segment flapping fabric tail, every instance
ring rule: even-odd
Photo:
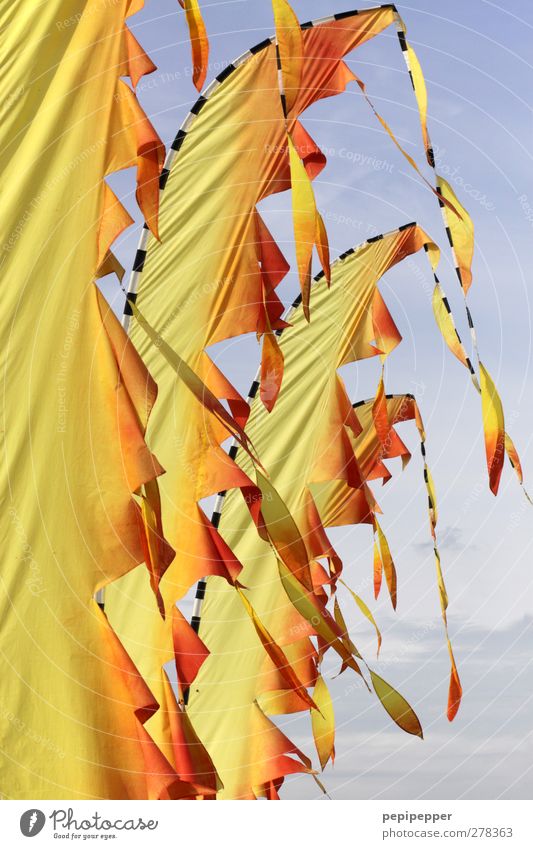
[[[185,13],[191,46],[192,58],[192,73],[194,85],[200,92],[205,82],[209,65],[209,43],[206,29],[198,0],[178,0]]]
[[[494,386],[484,369],[482,375],[484,390],[481,386],[471,362],[466,353],[456,329],[449,305],[437,278],[435,277],[434,305],[438,324],[449,347],[470,371],[474,383],[484,394],[483,409],[484,415],[487,453],[492,489],[496,490],[501,469],[501,447],[507,450],[519,477],[521,477],[520,462],[510,439],[505,433],[501,406]],[[348,439],[357,432],[353,422],[348,418],[350,426],[336,443],[336,449],[343,462],[345,485],[355,491],[343,504],[341,513],[334,514],[337,522],[350,516],[357,516],[359,521],[370,521],[376,529],[380,545],[376,547],[375,585],[377,590],[381,581],[381,573],[387,569],[389,589],[394,602],[396,598],[396,582],[393,563],[384,537],[375,519],[376,506],[355,461],[346,447]],[[312,621],[312,609],[317,622],[314,634],[318,639],[320,653],[329,645],[336,646],[340,643],[348,652],[348,638],[338,618],[334,619],[341,633],[336,633],[328,621],[327,616],[316,614],[317,599],[322,599],[324,592],[323,585],[320,589],[320,579],[316,580],[311,591],[290,571],[280,566],[280,576],[285,592],[289,594],[293,605],[301,614],[304,621]],[[376,292],[371,319],[367,318],[360,327],[371,330],[370,334],[362,333],[359,339],[349,341],[353,350],[360,349],[360,356],[369,356],[379,354],[384,358],[397,345],[401,338],[380,296]],[[462,285],[466,288],[470,285],[469,268],[471,260],[471,223],[455,196],[445,198],[442,181],[435,188],[426,180],[433,193],[437,195],[448,216],[455,216],[453,228],[457,229],[460,221],[463,229],[455,234],[458,260],[456,264]],[[297,237],[297,253],[302,293],[303,313],[308,317],[310,255],[309,251],[311,226],[311,196],[303,183],[307,201],[296,204],[294,211],[303,214],[301,228],[306,227],[306,238],[301,240],[307,248],[305,253]],[[449,645],[452,666],[448,713],[450,720],[455,714],[460,700],[461,690],[452,652]],[[296,66],[289,60],[284,70],[281,37],[278,31],[278,78],[283,84],[282,95],[286,95],[285,86],[292,87],[284,80],[297,78]],[[387,429],[387,421],[383,403],[384,387],[382,382],[379,387],[377,403],[374,409],[376,425],[384,433]],[[318,506],[322,497],[322,507],[333,510],[325,484],[329,481],[318,478],[313,489],[313,499]],[[340,565],[331,548],[324,544],[322,556],[327,549],[330,562],[330,575],[325,575],[324,585],[329,583],[333,589],[340,572]],[[309,549],[309,561],[317,554],[310,540],[320,539],[324,542],[323,528],[327,521],[321,521],[320,527],[308,525],[312,530],[302,535]],[[436,550],[437,573],[443,616],[446,625],[446,612],[447,600],[442,578],[439,555]],[[428,488],[428,498],[432,499],[430,506],[433,528],[436,521],[436,505],[429,473],[426,467],[426,481]],[[385,705],[390,705],[388,690],[382,686],[377,676],[370,674],[375,687]],[[377,115],[384,128],[421,176],[422,173],[412,158],[407,155],[381,117]],[[310,649],[300,647],[300,652],[294,652],[290,642],[288,653],[302,661],[312,656]],[[435,270],[438,251],[432,243],[425,242],[424,246]],[[341,401],[342,393],[337,384],[333,392],[338,404],[337,411],[345,411]],[[295,711],[297,702],[292,694],[286,701],[285,709]],[[417,723],[410,719],[405,726],[413,733],[417,733]],[[396,699],[396,722],[402,715],[400,699]],[[294,149],[289,150],[292,155],[293,175],[299,167],[294,154]],[[307,639],[309,634],[304,623],[300,623],[300,633]],[[262,694],[271,707],[276,698],[268,699],[268,688]],[[282,711],[283,697],[277,697],[277,713]],[[426,127],[426,146],[430,163],[432,158],[429,153],[430,145]],[[309,517],[313,511],[308,500],[304,505]],[[342,665],[353,665],[353,651],[351,659],[345,658]],[[293,22],[289,21],[285,27],[292,35]],[[290,504],[291,513],[295,513],[298,520],[302,511],[294,510]],[[283,112],[287,118],[287,100],[285,96]],[[273,414],[279,409],[279,404],[284,395],[283,390]],[[426,105],[420,100],[421,112],[425,113]],[[308,417],[317,411],[310,407],[307,411]],[[279,790],[279,780],[270,792]],[[317,680],[316,671],[308,680]],[[336,604],[336,614],[340,620],[340,610]],[[287,357],[282,345],[285,363],[287,368]],[[448,235],[453,242],[451,225]],[[275,633],[275,628],[269,629],[268,634]],[[297,69],[301,79],[304,71]],[[470,314],[468,315],[469,323],[473,330]],[[283,15],[288,13],[284,4]],[[288,454],[284,454],[284,463]],[[299,529],[303,525],[298,521]],[[232,793],[228,786],[227,792]]]
[[[276,36],[278,67],[280,74],[280,94],[282,99],[284,115],[288,114],[294,106],[299,94],[303,70],[304,52],[303,34],[298,19],[287,0],[272,0],[272,5],[276,30]]]

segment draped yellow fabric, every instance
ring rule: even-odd
[[[361,463],[354,445],[361,429],[337,371],[341,365],[379,353],[372,343],[376,336],[376,319],[384,333],[385,308],[377,289],[378,280],[390,267],[431,242],[423,231],[414,224],[364,245],[333,265],[331,290],[323,277],[312,289],[313,318],[309,326],[300,307],[289,318],[291,325],[280,338],[285,364],[283,387],[273,411],[268,415],[260,405],[254,406],[246,429],[276,489],[294,517],[306,546],[315,591],[319,597],[331,580],[317,559],[328,557],[334,576],[341,566],[327,539],[322,525],[373,521],[373,501],[363,476],[371,470],[365,467],[366,442],[360,443]],[[269,753],[265,722],[258,705],[275,714],[306,709],[305,703],[286,688],[279,673],[257,637],[238,597],[218,579],[209,579],[199,635],[211,651],[194,684],[188,709],[196,730],[213,759],[224,786],[223,798],[249,798],[265,781],[307,768],[299,761],[280,764]],[[220,524],[223,535],[244,567],[241,578],[253,606],[271,635],[280,644],[304,686],[316,685],[317,653],[309,638],[317,629],[293,608],[278,570],[277,559],[266,542],[262,544],[249,526],[239,497],[229,492]],[[323,730],[315,715],[314,726],[332,747],[331,732]],[[406,730],[417,733],[415,719]],[[243,468],[251,474],[250,464],[242,459]],[[322,745],[319,758],[326,759]]]
[[[286,122],[280,98],[275,44],[271,41],[247,54],[223,80],[210,85],[176,137],[171,158],[163,172],[159,232],[161,243],[145,235],[136,274],[131,338],[158,385],[159,398],[150,423],[149,442],[167,472],[161,482],[163,526],[177,557],[159,583],[167,614],[166,623],[161,620],[145,573],[128,574],[106,592],[106,613],[162,706],[146,726],[171,760],[168,715],[179,708],[166,702],[169,692],[160,668],[175,655],[170,626],[172,607],[204,574],[222,577],[232,586],[238,581],[241,564],[200,507],[199,500],[222,490],[240,488],[256,541],[263,517],[256,477],[243,472],[220,447],[229,431],[215,411],[215,399],[226,399],[237,424],[245,423],[249,407],[204,353],[208,345],[248,331],[264,335],[262,400],[268,407],[275,403],[284,367],[273,330],[282,326],[282,306],[274,290],[289,268],[255,207],[268,194],[291,188],[287,130],[310,179],[318,175],[326,160],[297,118],[316,99],[342,92],[353,76],[341,58],[394,21],[391,8],[369,10],[304,31],[301,86]],[[285,751],[285,746],[258,709],[258,722],[274,740],[269,749]],[[185,365],[194,373],[199,388],[195,395],[182,379]],[[319,219],[316,223],[316,240],[325,256],[325,236]],[[282,539],[284,531],[280,522],[274,523],[273,534]]]
[[[154,67],[125,26],[125,18],[143,4],[124,0],[103,6],[96,0],[51,0],[45,4],[22,2],[4,4],[1,15],[3,88],[14,96],[2,119],[2,221],[0,274],[2,278],[1,363],[3,412],[1,489],[5,496],[2,513],[1,641],[1,793],[14,798],[141,798],[194,797],[199,790],[181,779],[143,726],[158,705],[94,599],[96,591],[130,571],[142,571],[157,609],[154,592],[171,553],[162,540],[153,543],[159,527],[155,478],[163,470],[144,442],[144,433],[157,388],[93,281],[96,276],[118,267],[109,249],[112,240],[131,220],[102,179],[113,170],[137,165],[137,196],[148,223],[156,230],[162,145],[122,76],[129,75],[133,83]],[[149,548],[151,576],[143,564]],[[142,510],[134,493],[142,494]]]

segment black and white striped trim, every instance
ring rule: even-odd
[[[159,184],[160,198],[167,185],[173,163],[196,119],[211,96],[237,69],[263,50],[276,43],[276,37],[272,36],[263,40],[243,53],[219,73],[204,90],[193,105],[189,113],[181,125],[171,146],[168,150],[160,176]],[[144,252],[143,263],[139,269],[135,261],[129,279],[126,300],[123,312],[122,325],[128,333],[132,311],[128,300],[135,302],[131,295],[136,293],[138,289],[140,276],[143,270],[149,238],[149,229],[144,223],[137,249],[136,259],[140,252]],[[361,10],[352,10],[320,18],[301,24],[302,31],[325,24],[357,16]],[[394,4],[384,4],[380,6],[372,7],[376,10],[390,8],[395,10]],[[284,102],[283,84],[279,67],[280,93]],[[363,10],[366,12],[374,10],[371,8]]]

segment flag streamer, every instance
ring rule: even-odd
[[[204,84],[209,64],[209,43],[207,33],[198,0],[179,0],[180,5],[184,9],[190,38],[192,57],[192,72],[194,85],[200,92]]]
[[[467,302],[467,295],[472,282],[471,268],[474,251],[474,226],[469,214],[459,201],[451,185],[438,174],[436,162],[427,124],[427,90],[421,66],[414,50],[408,42],[405,24],[395,7],[395,20],[400,47],[405,61],[418,107],[423,140],[427,162],[434,172],[435,188],[456,272],[464,299],[465,311],[480,375],[478,380],[469,361],[465,364],[471,372],[474,385],[481,395],[486,453],[490,488],[493,494],[497,494],[506,452],[511,465],[515,470],[527,500],[531,500],[524,486],[520,471],[520,461],[510,437],[504,432],[503,437],[495,436],[491,429],[492,417],[487,415],[487,410],[496,403],[501,419],[500,425],[504,428],[503,409],[494,383],[490,379],[490,387],[484,376],[487,372],[480,358],[476,332],[471,311]],[[494,452],[494,440],[503,444],[503,450]],[[417,164],[405,154],[413,166],[420,174]],[[386,128],[395,143],[399,146],[391,131]],[[383,122],[378,114],[378,119]]]

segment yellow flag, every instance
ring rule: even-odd
[[[2,119],[2,281],[1,346],[4,411],[1,487],[7,498],[2,515],[3,562],[1,588],[3,638],[1,658],[2,794],[10,798],[156,798],[195,797],[195,787],[180,777],[144,727],[158,705],[94,598],[96,591],[130,572],[142,572],[152,603],[170,551],[153,538],[160,531],[155,479],[163,470],[144,442],[144,433],[156,393],[155,385],[93,281],[95,277],[118,266],[109,251],[113,238],[132,221],[102,179],[112,170],[137,165],[137,196],[147,221],[156,233],[162,145],[123,77],[128,75],[133,83],[154,67],[125,26],[125,14],[139,4],[52,0],[45,4],[20,3],[2,35],[5,53],[4,86],[13,98]],[[151,575],[142,564],[149,550]]]
[[[303,686],[315,687],[318,657],[308,636],[319,635],[319,651],[331,646],[345,665],[360,671],[334,619],[323,609],[323,594],[340,564],[326,536],[322,521],[332,514],[329,495],[340,480],[354,498],[341,516],[344,522],[373,521],[364,481],[352,442],[361,430],[337,370],[342,364],[377,353],[372,315],[379,321],[384,337],[390,332],[381,300],[376,297],[378,281],[385,271],[430,241],[424,232],[414,224],[361,246],[333,265],[331,290],[323,277],[312,289],[313,321],[308,325],[300,307],[290,317],[291,327],[279,338],[285,362],[284,384],[274,409],[268,414],[258,405],[253,406],[246,430],[285,506],[291,513],[308,551],[295,553],[295,559],[310,566],[296,575],[297,565],[281,565],[268,542],[259,540],[237,495],[229,491],[219,527],[244,568],[241,577],[248,598],[272,638],[281,646]],[[211,652],[201,669],[191,691],[189,712],[196,730],[211,755],[223,783],[222,798],[248,798],[254,795],[254,786],[264,783],[262,775],[271,775],[275,758],[265,745],[261,762],[250,762],[250,744],[258,733],[256,701],[267,710],[273,703],[275,713],[306,709],[302,699],[296,702],[264,648],[234,591],[215,578],[209,580],[202,613],[201,636]],[[263,491],[265,513],[275,528],[275,516],[289,530],[276,495]],[[297,768],[293,757],[292,763],[277,763],[278,779]],[[239,462],[250,477],[254,471],[244,454]],[[330,575],[316,562],[322,558],[330,559]],[[394,714],[403,723],[403,707]],[[390,693],[385,700],[390,708]]]

